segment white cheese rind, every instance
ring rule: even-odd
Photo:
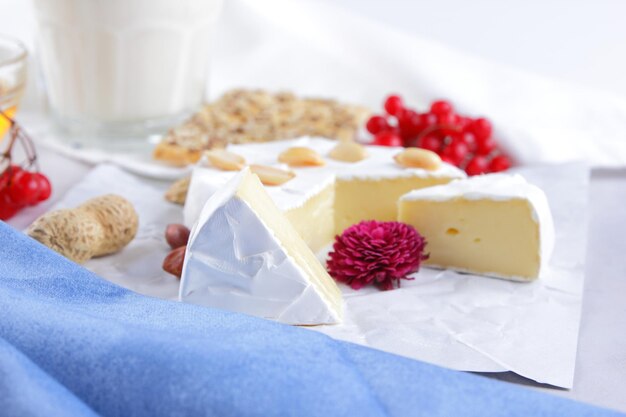
[[[300,206],[334,182],[336,178],[344,180],[400,178],[405,177],[465,178],[464,172],[453,166],[445,163],[436,171],[401,167],[393,160],[393,156],[404,149],[400,147],[367,146],[368,157],[361,161],[354,163],[337,161],[328,157],[328,153],[337,145],[337,141],[327,139],[304,137],[297,139],[256,144],[230,145],[228,150],[244,157],[248,164],[257,164],[288,168],[286,165],[277,163],[277,156],[283,151],[294,146],[304,146],[315,150],[324,157],[326,164],[320,167],[289,168],[297,173],[294,178],[279,186],[265,187],[272,199],[281,210],[286,211]],[[237,173],[220,170],[209,166],[205,160],[201,160],[194,169],[184,209],[184,223],[190,228],[197,219],[206,200]]]
[[[532,218],[539,226],[540,239],[539,244],[539,253],[542,269],[546,267],[553,251],[555,240],[555,230],[552,215],[546,195],[539,187],[529,183],[519,174],[486,174],[465,179],[453,181],[447,184],[412,191],[401,197],[399,201],[414,201],[418,200],[441,201],[446,201],[458,198],[469,200],[487,199],[497,201],[504,201],[516,199],[520,199],[528,201],[532,214]],[[527,278],[503,275],[496,273],[483,273],[487,275],[527,282]],[[471,272],[464,269],[444,267],[464,272]],[[432,264],[428,266],[439,267]]]
[[[214,194],[206,203],[191,233],[186,252],[179,293],[181,301],[234,311],[271,319],[287,324],[308,325],[337,323],[341,321],[339,315],[316,289],[275,236],[245,201],[237,196],[237,187],[245,172],[242,172]]]

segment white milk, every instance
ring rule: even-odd
[[[52,111],[62,123],[106,126],[120,126],[138,124],[155,125],[160,121],[177,119],[197,109],[203,99],[208,71],[210,43],[222,0],[34,0],[39,25],[38,46],[42,69]]]

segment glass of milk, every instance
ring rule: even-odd
[[[210,46],[222,0],[34,0],[38,27],[37,44],[40,62],[52,114],[62,129],[79,142],[100,147],[126,148],[145,143],[145,138],[164,131],[181,121],[199,108],[204,97],[209,67]]]

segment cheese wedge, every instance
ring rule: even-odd
[[[519,175],[493,174],[457,181],[444,185],[412,191],[400,198],[398,220],[412,225],[425,236],[430,257],[425,265],[509,279],[526,281],[536,279],[547,262],[554,244],[554,227],[546,196],[539,188],[528,183]]]
[[[340,290],[313,253],[273,201],[257,176],[245,168],[211,196],[204,206],[197,222],[192,230],[187,248],[181,281],[179,297],[182,301],[235,311],[296,325],[331,324],[341,322],[343,305]]]

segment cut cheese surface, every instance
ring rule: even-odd
[[[308,325],[337,323],[341,321],[343,305],[340,290],[291,223],[276,206],[257,177],[246,168],[213,194],[204,206],[189,238],[180,287],[180,300],[245,313],[275,320],[288,324]]]
[[[491,174],[453,182],[449,184],[410,192],[400,199],[398,220],[413,225],[427,239],[427,249],[431,258],[424,264],[515,280],[532,280],[539,276],[550,255],[554,240],[554,230],[547,200],[544,193],[538,188],[526,182],[520,175]]]
[[[396,221],[398,213],[398,199],[409,191],[426,187],[448,183],[451,178],[443,177],[399,177],[393,178],[337,179],[336,186],[335,209],[335,233],[340,234],[343,230],[363,220]]]
[[[334,218],[335,184],[329,184],[317,194],[308,199],[302,205],[286,210],[285,215],[297,232],[312,250],[316,252],[322,249],[334,238],[335,230],[333,219]]]

